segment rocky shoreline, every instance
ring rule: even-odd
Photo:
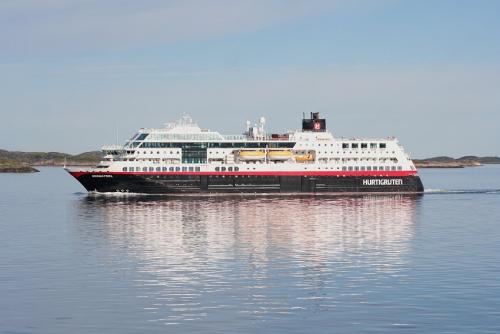
[[[476,167],[488,164],[500,164],[500,157],[488,157],[466,156],[457,159],[445,156],[426,159],[413,159],[414,164],[418,168],[457,168]]]
[[[34,173],[39,172],[39,170],[29,165],[17,163],[15,161],[1,160],[0,161],[0,173]]]
[[[418,168],[458,168],[475,167],[482,166],[483,164],[475,162],[476,163],[472,163],[450,162],[438,162],[418,161],[414,161],[415,166]]]
[[[84,153],[75,155],[57,152],[25,152],[0,150],[0,173],[28,173],[39,172],[35,167],[40,166],[61,167],[65,165],[92,166],[96,165],[101,160],[101,152],[97,151]]]

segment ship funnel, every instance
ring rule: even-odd
[[[310,118],[306,118],[304,117],[302,121],[302,131],[324,132],[326,131],[326,120],[320,118],[319,112],[313,113],[311,111]]]

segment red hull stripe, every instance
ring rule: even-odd
[[[215,176],[326,176],[349,177],[361,177],[365,176],[380,177],[401,177],[417,175],[417,171],[249,171],[227,172],[99,172],[70,172],[70,174],[77,178],[86,175],[140,175],[183,175],[200,176],[204,175]]]

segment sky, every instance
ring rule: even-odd
[[[442,0],[438,1],[356,0],[198,0],[0,0],[0,149],[31,151],[61,151],[71,153],[99,150],[102,145],[123,142],[143,127],[161,127],[185,113],[191,115],[200,126],[228,134],[238,134],[244,131],[246,121],[265,116],[269,133],[300,129],[302,113],[319,112],[327,119],[327,127],[335,136],[352,138],[397,136],[412,157],[480,155],[500,155],[500,0]]]

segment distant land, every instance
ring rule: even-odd
[[[21,173],[32,172],[37,172],[36,166],[63,166],[64,164],[71,165],[91,166],[97,164],[100,160],[102,156],[102,152],[99,151],[87,152],[75,155],[57,152],[25,152],[0,150],[0,172],[13,173],[17,172]]]
[[[479,166],[487,164],[500,164],[500,157],[493,156],[489,157],[467,156],[461,157],[456,159],[451,157],[445,156],[436,157],[424,159],[412,159],[417,168],[457,168],[472,167]]]
[[[91,166],[97,164],[101,159],[102,155],[102,151],[94,151],[73,155],[65,153],[55,152],[27,152],[0,150],[0,172],[6,172],[13,173],[18,172],[22,173],[31,172],[37,172],[36,166],[59,166],[68,165]],[[489,157],[467,156],[456,158],[445,156],[423,159],[413,159],[417,168],[459,168],[479,166],[486,164],[500,164],[500,157],[493,156]]]
[[[37,172],[39,171],[28,164],[27,164],[15,161],[15,160],[0,158],[0,173],[32,173]]]

